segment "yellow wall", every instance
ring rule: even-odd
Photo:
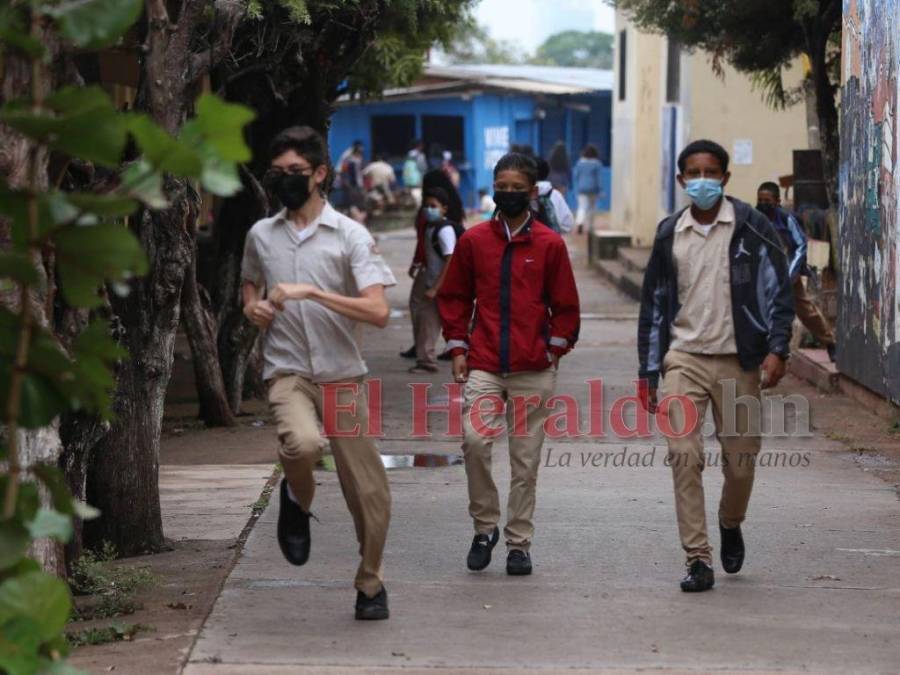
[[[748,165],[733,164],[729,194],[754,204],[758,184],[792,173],[792,150],[809,148],[806,108],[803,102],[784,111],[776,111],[767,105],[748,77],[727,66],[723,78],[714,74],[707,54],[703,52],[681,52],[681,99],[678,103],[680,120],[676,154],[690,141],[704,137],[719,142],[733,155],[737,139],[752,142],[752,163]],[[665,79],[668,44],[666,38],[655,34],[641,33],[617,11],[616,50],[619,45],[619,33],[624,28],[628,33],[627,93],[625,101],[618,101],[619,55],[615,56],[615,88],[613,95],[611,228],[631,233],[635,245],[651,245],[657,223],[665,216],[661,192],[663,183],[662,121],[665,103]],[[786,74],[786,86],[794,86],[802,80],[803,74],[799,61]],[[687,204],[680,188],[676,188],[676,205]]]
[[[776,110],[767,105],[758,90],[754,90],[748,77],[727,66],[723,79],[714,75],[705,53],[697,53],[690,57],[691,83],[691,101],[689,113],[686,117],[686,141],[704,137],[720,143],[733,155],[735,140],[744,139],[752,141],[753,151],[752,165],[731,165],[732,176],[727,192],[733,196],[755,204],[757,186],[764,181],[777,181],[779,176],[793,174],[793,150],[809,148],[805,102],[800,103],[783,111]],[[799,61],[785,74],[786,86],[798,85],[804,76]]]
[[[617,24],[616,49],[619,45],[619,31],[627,25],[627,49],[628,53],[626,97],[623,102],[618,99],[619,63],[618,52],[615,59],[615,87],[613,92],[612,167],[612,206],[611,219],[613,229],[628,231],[640,243],[650,243],[657,223],[663,215],[660,206],[661,177],[660,164],[662,84],[665,40],[657,36],[637,32],[631,24],[620,20]]]

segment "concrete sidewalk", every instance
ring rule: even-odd
[[[900,621],[900,505],[893,487],[858,469],[842,445],[815,434],[810,437],[776,439],[763,445],[774,461],[797,459],[803,466],[760,468],[745,533],[749,553],[743,573],[727,579],[718,564],[716,590],[697,596],[682,594],[676,585],[683,571],[674,513],[670,470],[663,465],[664,445],[661,439],[633,443],[610,438],[593,441],[547,441],[539,482],[533,577],[507,578],[501,546],[485,573],[468,573],[464,563],[471,536],[463,467],[391,470],[393,517],[385,564],[392,619],[367,625],[354,621],[352,579],[357,560],[353,527],[334,474],[322,471],[316,499],[312,557],[303,569],[290,567],[280,556],[275,538],[277,500],[261,516],[198,639],[185,672],[194,675],[285,673],[450,673],[590,670],[594,672],[632,672],[636,669],[849,672],[897,672],[900,666],[897,626]],[[636,370],[634,305],[587,269],[575,238],[572,245],[585,314],[580,345],[562,364],[558,390],[577,394],[584,414],[587,403],[586,378],[604,377],[607,412],[614,397],[631,392]],[[403,283],[390,294],[398,315],[385,332],[366,331],[366,351],[373,376],[383,378],[386,437],[380,444],[382,452],[453,452],[458,443],[408,440],[411,400],[405,363],[395,353],[409,346],[411,331],[402,312],[409,286],[404,274],[413,243],[409,231],[382,238],[380,245]],[[708,517],[713,525],[722,476],[712,467],[706,474]],[[503,441],[495,445],[495,478],[504,496],[508,485],[508,459]],[[623,450],[653,466],[627,468],[611,465]],[[415,378],[439,385],[448,375]]]

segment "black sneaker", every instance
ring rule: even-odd
[[[412,347],[405,351],[399,353],[400,357],[408,359],[415,359],[417,355],[416,347],[414,344]]]
[[[511,549],[508,554],[506,570],[508,575],[521,576],[532,574],[532,562],[529,553],[518,549]]]
[[[437,360],[442,361],[452,361],[451,350],[447,349],[447,350],[443,352],[437,356]]]
[[[286,480],[282,479],[280,487],[280,506],[277,527],[277,537],[280,548],[286,560],[293,565],[301,566],[305,564],[309,557],[311,541],[309,523],[311,515],[303,511],[301,507],[288,496],[288,486]]]
[[[688,574],[680,583],[681,590],[685,592],[704,592],[714,587],[714,575],[713,570],[708,564],[701,560],[695,560],[690,566]]]
[[[355,616],[356,620],[384,620],[389,618],[388,598],[386,590],[383,585],[378,594],[371,598],[367,597],[362,591],[358,591],[355,609]]]
[[[479,571],[484,569],[490,564],[492,551],[499,539],[499,529],[495,527],[491,535],[479,534],[474,537],[467,559],[467,565],[470,570],[475,571]]]
[[[724,571],[729,574],[734,574],[740,571],[744,562],[745,552],[745,547],[740,526],[730,529],[726,529],[720,524],[721,547],[720,556]]]

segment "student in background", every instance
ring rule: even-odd
[[[550,172],[549,162],[541,158],[536,158],[538,178],[537,188],[538,192],[536,213],[540,221],[558,233],[568,233],[572,230],[574,223],[574,217],[562,194],[556,189],[548,179]]]
[[[769,218],[784,245],[787,249],[796,316],[819,343],[827,349],[831,361],[835,361],[836,340],[831,325],[813,301],[809,294],[802,278],[811,274],[806,262],[807,238],[801,225],[794,216],[781,207],[781,189],[775,182],[765,182],[758,188],[757,209]]]
[[[424,211],[420,208],[416,213],[414,225],[416,230],[416,244],[412,261],[408,273],[413,280],[409,301],[410,316],[414,327],[416,322],[416,314],[419,308],[425,301],[425,293],[427,289],[425,276],[419,274],[426,263],[425,252],[425,233],[426,223]],[[424,190],[440,188],[448,195],[449,201],[447,212],[447,220],[464,226],[465,218],[465,210],[459,193],[453,185],[447,175],[440,169],[432,169],[425,174],[422,182]],[[413,346],[399,354],[402,358],[413,359],[417,358],[415,327],[413,330]],[[438,360],[450,361],[449,352],[439,355]]]
[[[595,213],[596,202],[602,191],[602,164],[599,159],[598,149],[593,144],[588,144],[582,151],[581,156],[573,170],[573,184],[577,193],[578,205],[575,219],[578,229],[578,233],[582,234],[585,226],[592,227]]]
[[[424,191],[422,210],[425,222],[423,237],[424,263],[418,273],[425,288],[414,315],[414,331],[417,364],[408,371],[414,374],[433,373],[438,371],[436,355],[436,344],[440,336],[441,325],[436,298],[445,277],[448,265],[459,237],[463,231],[461,224],[449,220],[450,198],[446,190],[435,187]]]
[[[548,157],[548,162],[550,170],[548,179],[556,190],[557,190],[564,196],[566,195],[571,183],[571,164],[565,144],[562,140],[558,140],[553,146]]]

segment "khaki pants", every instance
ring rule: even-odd
[[[504,412],[493,413],[494,409],[487,396],[495,396],[505,402],[511,472],[511,480],[507,510],[507,524],[504,530],[507,548],[529,551],[534,531],[532,519],[535,506],[535,495],[537,475],[544,438],[543,424],[549,413],[545,403],[553,394],[557,370],[550,368],[546,370],[512,373],[505,377],[479,370],[471,371],[465,388],[464,433],[463,449],[469,494],[469,510],[476,534],[491,534],[500,521],[499,495],[491,473],[491,453],[494,439],[485,432],[486,427],[497,427]],[[474,424],[470,411],[480,399],[478,410],[484,411],[477,419],[484,427]],[[513,400],[520,397],[528,403],[515,405]]]
[[[416,335],[417,316],[419,311],[426,299],[424,294],[427,290],[424,271],[420,268],[417,272],[411,288],[409,302],[410,318],[412,325],[414,344],[418,344],[417,333]]]
[[[802,277],[798,277],[793,283],[793,295],[796,316],[818,342],[825,347],[835,344],[835,338],[831,327],[828,321],[813,301],[803,281]]]
[[[390,517],[391,496],[385,469],[373,440],[365,435],[368,428],[367,398],[361,377],[351,381],[359,386],[356,394],[346,388],[337,389],[337,406],[356,405],[355,412],[346,412],[341,407],[335,417],[337,431],[349,431],[359,424],[359,432],[351,436],[332,435],[330,442],[342,491],[353,519],[362,558],[355,580],[355,587],[371,598],[382,588],[382,558]],[[280,446],[279,455],[286,479],[302,508],[309,513],[315,491],[314,468],[327,441],[319,433],[319,421],[323,419],[323,386],[299,376],[290,375],[277,378],[270,383],[268,397],[276,420]]]
[[[437,306],[437,301],[422,297],[422,302],[418,307],[415,314],[414,329],[417,364],[427,366],[437,366],[436,351],[436,345],[441,333],[441,321]]]
[[[707,531],[702,473],[707,460],[704,450],[702,432],[707,405],[711,402],[716,431],[722,450],[721,455],[709,458],[723,468],[724,482],[718,513],[719,522],[726,528],[738,527],[745,518],[754,480],[755,461],[761,447],[760,378],[758,370],[743,371],[735,355],[701,355],[669,350],[664,361],[664,395],[684,397],[692,402],[697,412],[697,421],[692,431],[681,438],[668,438],[669,458],[673,472],[676,511],[681,541],[689,564],[698,559],[711,564],[712,556]],[[686,428],[684,408],[677,401],[662,411],[668,413],[670,429],[677,433]]]

